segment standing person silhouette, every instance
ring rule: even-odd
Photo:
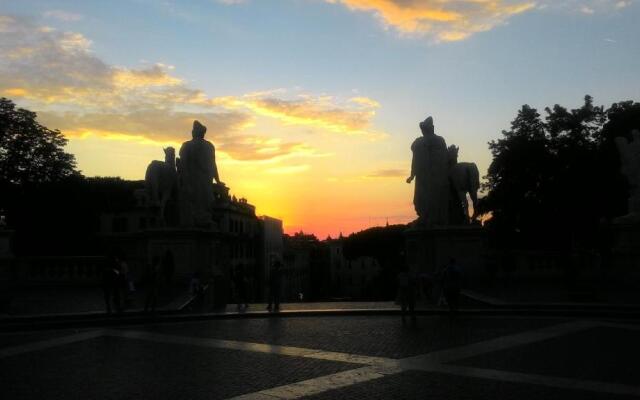
[[[247,281],[243,265],[239,264],[234,268],[233,273],[233,280],[235,291],[237,306],[237,311],[244,311],[248,308],[247,293],[246,287]]]
[[[280,305],[280,296],[281,274],[281,269],[282,265],[280,261],[276,256],[272,256],[272,265],[269,278],[269,294],[267,310],[276,312],[279,311]]]
[[[416,299],[416,292],[417,280],[415,274],[409,271],[408,265],[402,263],[397,278],[398,292],[401,308],[402,321],[404,325],[406,322],[405,318],[408,310],[413,325],[416,325],[415,307]]]
[[[118,279],[120,272],[117,264],[117,260],[114,256],[109,256],[104,265],[102,273],[102,281],[105,305],[108,314],[112,314],[112,302],[115,306],[116,312],[121,313],[120,290],[118,286]]]

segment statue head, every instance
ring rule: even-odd
[[[176,151],[177,150],[172,147],[166,147],[162,149],[164,152],[164,161],[170,163],[174,163],[176,159]]]
[[[457,162],[458,157],[459,147],[452,144],[448,148],[448,153],[449,159],[451,163],[456,164]]]
[[[207,130],[206,126],[202,125],[199,121],[195,120],[194,120],[192,132],[192,137],[195,138],[203,139]]]
[[[423,135],[433,135],[434,133],[434,129],[433,118],[430,116],[427,118],[419,124],[421,130]]]

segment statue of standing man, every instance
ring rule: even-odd
[[[416,139],[411,146],[413,155],[411,169],[411,176],[407,179],[407,183],[411,183],[415,178],[414,203],[415,209],[418,216],[418,224],[430,226],[438,225],[443,226],[449,224],[449,178],[448,151],[445,141],[442,137],[435,134],[432,116],[428,118],[419,124],[423,136]]]
[[[192,226],[209,226],[211,222],[211,210],[214,200],[212,181],[214,179],[221,184],[215,160],[215,148],[212,143],[204,139],[207,128],[197,120],[193,122],[192,140],[183,143],[179,151],[180,159],[178,171],[181,186],[180,192],[182,207],[181,218],[183,225]]]

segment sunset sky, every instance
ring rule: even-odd
[[[162,147],[188,141],[194,118],[209,126],[206,138],[216,145],[220,175],[232,192],[256,205],[258,213],[283,219],[287,233],[302,229],[320,236],[346,234],[370,226],[413,221],[412,186],[405,183],[410,167],[412,141],[419,135],[418,122],[433,114],[437,134],[460,147],[460,161],[476,161],[483,176],[491,160],[486,142],[499,137],[523,103],[541,108],[558,103],[572,108],[580,105],[585,94],[592,94],[599,105],[630,99],[640,101],[640,2],[631,0],[227,0],[29,1],[0,0],[0,95],[38,113],[41,124],[63,131],[83,173],[88,176],[120,176],[127,179],[143,179],[148,162],[163,158]]]

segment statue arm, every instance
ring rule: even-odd
[[[415,154],[412,158],[411,168],[411,172],[409,177],[408,177],[406,181],[407,183],[411,183],[415,177],[416,175],[416,159]]]
[[[215,147],[212,146],[212,175],[215,180],[217,184],[222,184],[222,183],[219,177],[219,173],[217,167],[216,159],[215,154]]]
[[[411,173],[410,174],[406,181],[407,183],[411,183],[414,179],[416,177],[417,167],[417,162],[415,152],[415,148],[417,144],[417,140],[415,141],[414,141],[411,147],[412,153]]]

